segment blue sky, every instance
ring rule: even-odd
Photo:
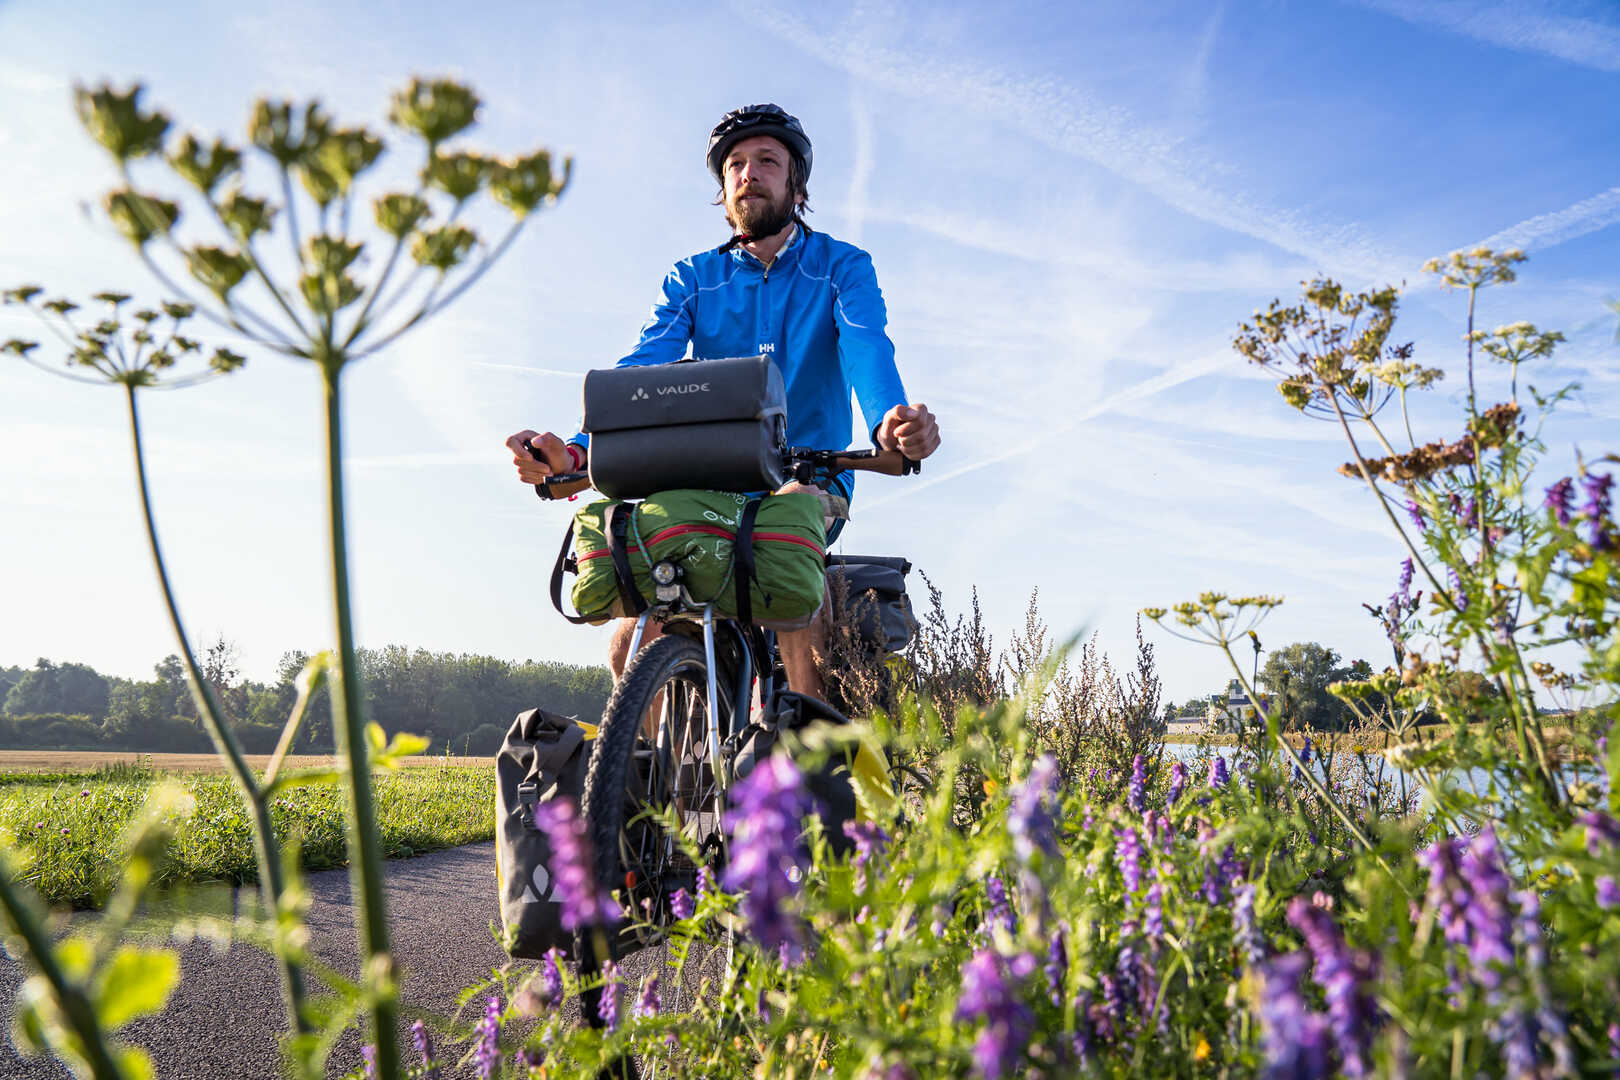
[[[1518,285],[1483,296],[1482,326],[1528,319],[1570,338],[1534,384],[1584,383],[1552,432],[1552,468],[1612,448],[1620,404],[1613,317],[1620,218],[1620,7],[1608,2],[1527,4],[1427,0],[987,6],[974,4],[480,5],[471,19],[444,5],[147,5],[0,4],[0,284],[38,281],[76,295],[114,286],[156,300],[160,291],[118,239],[82,210],[113,183],[110,167],[73,120],[72,82],[141,79],[182,128],[240,137],[256,96],[321,96],[342,121],[381,124],[389,92],[412,75],[450,73],[474,83],[486,105],[469,144],[510,153],[540,144],[575,155],[574,186],[456,308],[348,375],[353,566],[360,642],[582,662],[603,656],[604,633],[565,625],[543,595],[567,507],[541,505],[512,478],[502,439],[522,426],[574,428],[580,373],[626,353],[670,262],[726,238],[701,157],[708,128],[728,107],[770,99],[800,116],[816,144],[812,223],[873,253],[907,390],[938,413],[946,442],[919,479],[863,481],[844,551],[906,554],[962,609],[974,585],[1001,643],[1033,591],[1059,634],[1095,630],[1120,664],[1129,662],[1134,611],[1215,588],[1286,596],[1261,633],[1267,645],[1314,639],[1383,664],[1388,650],[1360,605],[1389,593],[1401,555],[1363,490],[1333,474],[1345,455],[1335,429],[1294,413],[1229,347],[1238,320],[1318,272],[1359,287],[1406,282],[1398,336],[1449,376],[1415,411],[1419,439],[1456,433],[1463,302],[1419,273],[1425,258],[1483,242],[1530,252]],[[250,674],[267,678],[282,650],[324,647],[330,638],[317,465],[319,392],[314,372],[253,352],[245,372],[202,388],[145,398],[159,522],[193,634],[234,638]],[[0,565],[7,567],[0,664],[51,657],[136,676],[171,649],[141,535],[120,395],[0,365]],[[1151,629],[1168,696],[1180,700],[1224,684],[1224,659]],[[37,333],[13,310],[0,310],[0,337]],[[1484,394],[1506,398],[1506,375],[1485,371]]]

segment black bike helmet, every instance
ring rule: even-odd
[[[711,131],[707,154],[708,167],[718,182],[724,184],[722,165],[731,147],[739,140],[759,135],[769,135],[782,141],[803,163],[804,178],[808,180],[813,160],[812,145],[798,119],[776,105],[767,103],[751,105],[729,111]]]

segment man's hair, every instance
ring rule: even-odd
[[[803,159],[789,147],[783,146],[788,151],[789,163],[788,185],[790,194],[800,198],[794,214],[795,219],[800,225],[808,230],[808,225],[803,221],[802,214],[813,212],[808,202],[807,177]],[[725,205],[725,190],[722,182],[712,205],[721,206]]]

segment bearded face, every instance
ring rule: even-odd
[[[767,135],[740,141],[727,155],[724,203],[727,221],[737,233],[760,238],[776,234],[792,223],[797,201],[792,193],[788,151],[779,141]]]

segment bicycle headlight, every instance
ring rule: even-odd
[[[661,586],[668,586],[673,584],[677,577],[677,568],[672,562],[662,561],[653,566],[651,573],[654,583]]]

